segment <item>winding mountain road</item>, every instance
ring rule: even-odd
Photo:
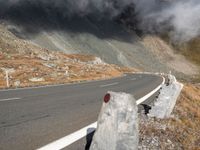
[[[69,84],[52,86],[32,88],[11,90],[0,90],[0,150],[30,150],[39,148],[49,143],[72,133],[96,121],[102,104],[102,99],[107,91],[124,92],[133,94],[137,100],[147,94],[157,87],[163,82],[163,78],[159,76],[146,74],[127,74],[125,76],[108,80],[95,81],[76,84]],[[77,147],[84,147],[85,143],[79,142],[78,144],[70,145],[67,149],[80,149]],[[149,99],[143,103],[150,103],[152,99]]]

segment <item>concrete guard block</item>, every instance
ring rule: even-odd
[[[138,143],[139,139],[138,136],[139,132],[138,127],[138,112],[137,114],[138,109],[136,103],[136,101],[133,96],[129,94],[123,93],[108,92],[110,95],[110,100],[103,103],[100,114],[98,119],[98,123],[96,131],[91,145],[90,150],[137,150],[138,148]]]

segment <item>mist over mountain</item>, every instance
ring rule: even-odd
[[[200,18],[199,14],[200,10],[200,1],[196,0],[153,0],[77,0],[75,1],[69,0],[6,0],[0,0],[0,15],[2,19],[7,19],[19,24],[24,24],[36,22],[38,26],[45,24],[50,25],[61,24],[67,20],[75,18],[80,18],[91,16],[97,20],[106,19],[113,20],[123,14],[124,14],[128,9],[132,11],[128,11],[129,21],[133,24],[140,30],[145,33],[158,33],[169,32],[170,36],[173,41],[179,41],[183,42],[188,41],[200,35]]]
[[[55,51],[61,51],[68,54],[87,54],[96,56],[108,63],[137,68],[145,71],[156,72],[164,72],[168,73],[170,71],[181,78],[186,75],[196,75],[199,71],[199,67],[186,59],[189,53],[192,59],[194,54],[196,62],[199,62],[199,52],[198,45],[192,45],[191,49],[184,46],[188,53],[185,54],[186,58],[180,54],[175,53],[173,47],[158,36],[167,34],[175,44],[186,43],[200,34],[199,17],[197,12],[199,12],[199,1],[195,0],[185,1],[187,0],[98,0],[77,0],[75,1],[69,0],[0,0],[0,25],[3,25],[3,30],[7,30],[13,34],[18,38],[28,41],[42,48]],[[195,46],[195,50],[191,50]]]

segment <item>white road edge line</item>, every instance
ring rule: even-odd
[[[104,85],[100,85],[100,87],[106,87],[116,85],[120,83],[116,82],[114,83]]]
[[[163,79],[162,83],[156,88],[152,91],[143,97],[137,100],[136,103],[137,105],[140,104],[150,97],[159,90],[164,83],[165,83],[165,79],[166,78],[162,77]]]
[[[94,131],[97,126],[97,122],[95,122],[91,124],[71,134],[66,136],[51,143],[36,150],[60,150],[68,146],[84,137]],[[165,81],[165,78],[163,77],[162,76],[163,80],[162,84],[161,84],[151,92],[143,97],[137,100],[136,103],[138,105],[140,104],[150,97],[160,89],[163,83],[164,85]],[[94,130],[92,130],[89,132],[88,133],[88,128],[94,128]]]
[[[38,150],[60,150],[64,148],[65,147],[66,147],[80,139],[84,137],[88,134],[92,133],[95,130],[97,126],[97,122],[96,122],[94,123],[93,123],[73,133],[58,140],[54,141],[54,142],[47,145],[41,148],[37,149]],[[88,131],[88,128],[93,128],[94,130],[92,130]]]
[[[8,98],[6,99],[0,99],[0,102],[9,101],[16,100],[20,100],[22,98]]]

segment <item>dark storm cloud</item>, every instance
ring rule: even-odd
[[[0,0],[0,14],[1,18],[11,18],[16,20],[18,19],[26,21],[45,20],[51,21],[55,19],[65,20],[66,19],[72,18],[75,16],[82,17],[90,15],[95,15],[97,19],[102,17],[110,19],[119,15],[129,6],[133,6],[134,11],[134,15],[137,19],[138,23],[138,27],[145,32],[152,32],[150,33],[159,32],[164,32],[169,29],[171,37],[174,41],[187,41],[191,39],[200,35],[200,0]]]

